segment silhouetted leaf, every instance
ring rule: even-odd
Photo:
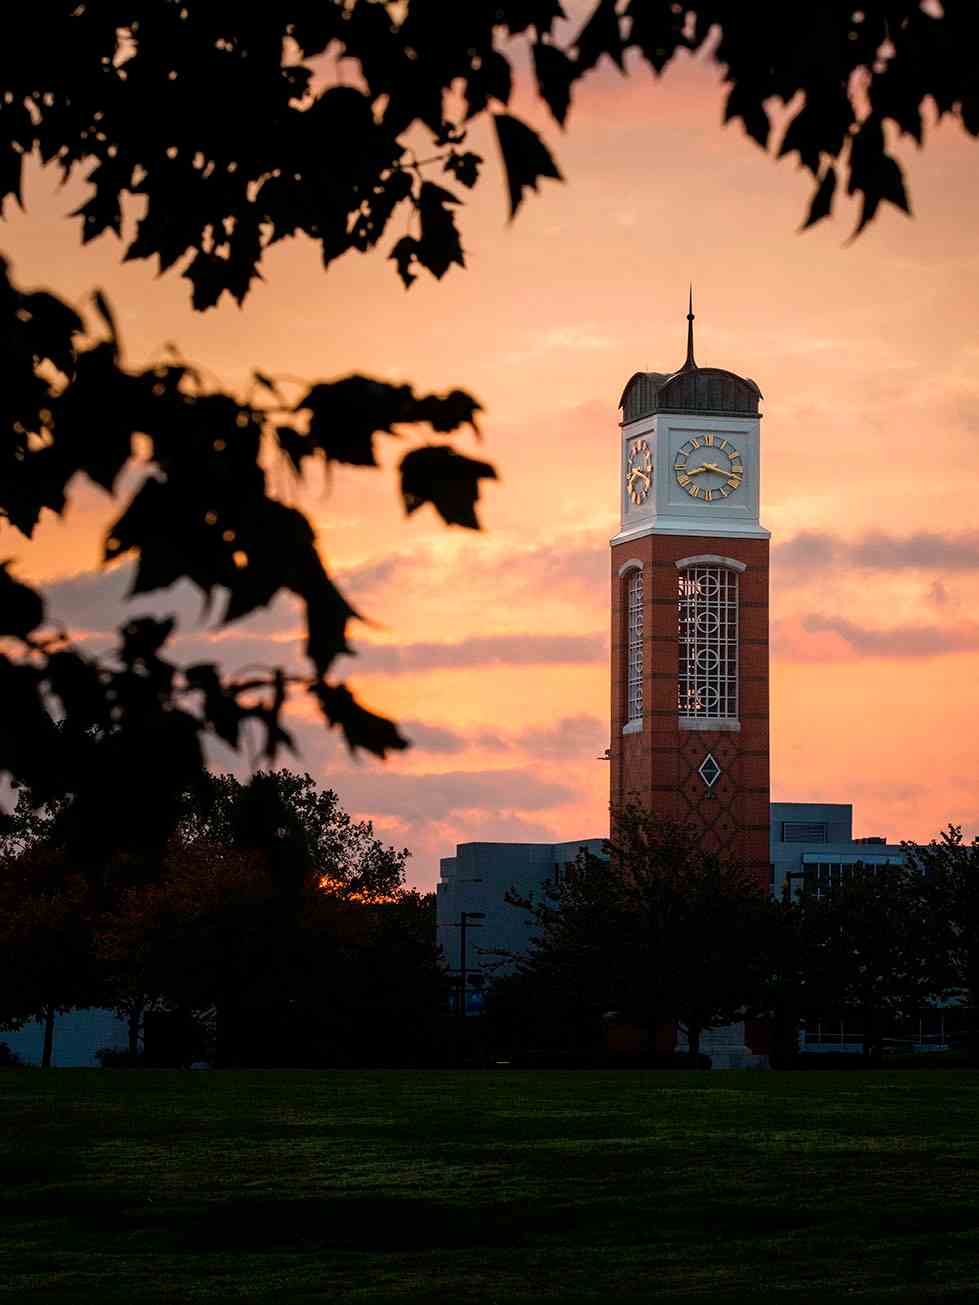
[[[303,469],[302,464],[304,460],[315,452],[315,447],[309,437],[288,426],[276,426],[276,438],[280,448],[289,460],[297,474],[302,474]]]
[[[61,701],[68,721],[76,728],[107,728],[109,721],[109,704],[106,699],[106,688],[98,665],[74,651],[66,649],[51,653],[46,664],[46,677],[52,691]]]
[[[444,170],[454,176],[459,183],[467,188],[474,187],[478,179],[480,167],[483,161],[481,156],[472,152],[459,153],[452,150],[444,165]]]
[[[599,0],[593,11],[573,43],[578,52],[577,65],[580,73],[595,66],[603,55],[608,55],[621,70],[623,66],[623,49],[616,0]]]
[[[204,223],[201,217],[189,232],[181,225],[179,212],[167,205],[162,196],[157,202],[151,199],[147,211],[137,224],[136,234],[124,253],[123,262],[150,258],[155,255],[158,259],[159,271],[164,272],[174,265],[188,249],[191,240],[201,239]],[[78,212],[85,213],[84,207]]]
[[[244,713],[233,694],[226,691],[223,685],[216,665],[212,663],[200,663],[185,668],[184,674],[188,687],[202,692],[206,719],[218,736],[233,748],[238,748],[241,722]]]
[[[252,375],[254,381],[273,395],[277,400],[282,401],[282,393],[274,379],[270,377],[258,370],[253,370]]]
[[[550,153],[536,132],[519,120],[509,115],[497,114],[493,119],[506,173],[510,205],[510,216],[514,217],[522,201],[525,190],[532,189],[536,191],[539,178],[546,177],[563,180]]]
[[[815,175],[819,174],[822,155],[829,154],[835,157],[843,147],[854,118],[852,107],[844,89],[832,93],[808,94],[806,102],[788,124],[778,151],[779,158],[794,152],[798,153],[800,163]]]
[[[725,123],[734,118],[740,118],[748,135],[760,145],[763,149],[767,148],[770,126],[768,115],[763,106],[761,96],[740,84],[733,87],[727,98],[723,119]]]
[[[121,350],[118,331],[115,318],[112,309],[102,291],[97,288],[93,294],[93,301],[98,312],[107,327],[115,355],[119,354]]]
[[[284,748],[297,755],[297,749],[292,735],[282,726],[277,714],[266,708],[255,707],[243,710],[243,717],[256,719],[265,729],[265,739],[261,751],[261,756],[273,765],[280,751]]]
[[[22,191],[22,177],[23,155],[11,146],[0,142],[0,213],[2,213],[4,202],[8,195],[12,195],[23,210]]]
[[[102,235],[108,229],[120,237],[122,233],[122,211],[120,196],[123,190],[128,189],[132,171],[132,167],[120,166],[111,160],[102,160],[88,175],[86,179],[93,187],[93,195],[69,215],[82,217],[82,243],[86,244]]]
[[[837,176],[834,166],[828,165],[812,199],[807,217],[802,229],[806,229],[830,214],[837,181]]]
[[[863,197],[860,218],[852,237],[859,234],[874,217],[881,201],[890,202],[906,213],[911,212],[900,167],[894,158],[886,153],[882,123],[877,117],[868,117],[852,139],[849,160],[850,167],[847,189],[847,194],[862,193]]]
[[[468,458],[447,447],[430,445],[414,450],[405,456],[400,465],[402,492],[406,513],[411,514],[427,503],[431,502],[447,524],[456,524],[473,529],[479,529],[475,508],[479,494],[479,480],[486,478],[496,479],[496,472],[490,464]]]
[[[352,651],[346,641],[346,627],[349,621],[358,617],[358,613],[346,600],[324,571],[321,576],[301,592],[307,604],[307,638],[305,646],[306,653],[321,676],[327,672],[337,656]]]
[[[43,597],[28,586],[13,579],[8,572],[9,562],[0,562],[0,636],[13,636],[24,640],[43,622],[45,609]]]
[[[535,28],[538,34],[549,34],[555,22],[568,17],[559,0],[499,0],[494,6],[501,22],[505,24],[510,34],[519,34],[531,27]]]
[[[118,367],[118,340],[114,337],[76,355],[74,382],[59,398],[55,407],[58,445],[66,453],[70,448],[72,461],[98,485],[112,493],[116,480],[131,456],[134,424],[130,401],[134,391]],[[109,312],[110,329],[115,329]]]
[[[49,359],[63,374],[71,376],[74,369],[74,335],[84,332],[84,325],[76,312],[57,297],[44,291],[21,295],[20,314],[27,327],[32,350],[41,359]]]
[[[389,751],[403,750],[411,744],[401,735],[393,722],[361,707],[345,685],[333,686],[322,684],[315,685],[312,691],[330,725],[340,727],[352,753],[361,748],[384,760]]]
[[[354,375],[335,382],[314,385],[297,405],[296,410],[310,412],[309,435],[330,460],[362,466],[376,466],[372,439],[377,432],[393,433],[394,423],[410,419],[411,390],[406,386],[395,386],[369,378]]]
[[[649,4],[647,0],[630,0],[625,14],[631,21],[629,44],[638,47],[644,57],[657,74],[661,73],[678,48],[684,48],[687,44],[684,35],[685,12],[682,8],[677,9],[670,5]]]
[[[500,51],[490,50],[482,58],[478,69],[471,70],[467,76],[464,94],[466,102],[466,118],[469,119],[486,108],[489,100],[493,99],[505,105],[510,101],[512,82],[509,62]],[[436,144],[450,143],[451,137],[443,140],[436,139]]]
[[[125,510],[108,530],[103,553],[103,562],[110,562],[130,551],[142,549],[148,541],[165,529],[169,516],[166,487],[158,480],[149,478],[139,489]],[[134,586],[133,592],[142,592]]]
[[[451,206],[461,202],[454,194],[426,180],[421,186],[417,204],[421,225],[421,237],[414,250],[417,260],[431,272],[437,279],[441,279],[452,264],[464,266],[464,258],[459,236]]]
[[[139,617],[129,621],[120,628],[121,643],[120,654],[122,660],[127,664],[138,661],[146,662],[154,660],[165,642],[169,639],[176,627],[174,618],[157,619],[150,617]]]
[[[389,256],[389,260],[395,260],[399,277],[407,289],[417,278],[411,269],[416,260],[419,243],[417,239],[411,236],[405,236],[397,241]]]
[[[532,46],[535,72],[539,91],[555,119],[563,126],[566,120],[571,98],[571,88],[578,74],[574,63],[564,52],[554,45],[537,42]]]
[[[419,399],[413,404],[411,420],[429,422],[434,431],[441,433],[448,433],[457,429],[461,426],[467,424],[478,434],[476,414],[482,410],[481,405],[465,391],[453,390],[444,396],[428,395]]]
[[[216,305],[224,292],[229,292],[239,305],[244,301],[251,283],[255,276],[254,260],[247,257],[224,256],[211,252],[198,251],[194,258],[181,275],[193,284],[192,305],[197,311],[203,311]]]

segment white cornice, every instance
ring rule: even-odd
[[[745,538],[770,539],[771,532],[757,524],[722,522],[678,520],[671,521],[660,518],[654,523],[648,522],[619,533],[610,540],[611,546],[657,534],[676,536],[685,536],[698,540],[716,538]]]

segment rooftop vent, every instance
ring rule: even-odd
[[[782,822],[782,843],[824,843],[828,842],[827,826],[825,822]]]

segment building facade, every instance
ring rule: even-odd
[[[817,894],[844,879],[852,867],[858,864],[873,868],[902,864],[905,858],[901,844],[888,844],[886,838],[877,836],[853,837],[853,807],[848,804],[774,803],[771,807],[771,837],[770,846],[772,889],[774,895],[779,896],[787,889],[792,896],[797,896],[803,886]]]
[[[509,954],[519,955],[527,951],[531,937],[529,913],[507,901],[508,896],[528,897],[540,894],[548,880],[559,880],[575,862],[581,849],[602,856],[605,841],[602,837],[551,844],[509,843],[473,843],[458,845],[454,856],[440,860],[440,880],[437,886],[437,939],[444,963],[457,980],[463,979],[467,1013],[480,1013],[482,996],[492,979],[513,969]]]

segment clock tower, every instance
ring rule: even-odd
[[[753,380],[695,362],[691,295],[686,360],[678,372],[638,372],[628,381],[621,398],[620,530],[612,540],[612,667],[611,814],[630,802],[698,829],[705,848],[729,854],[748,868],[766,891],[769,883],[769,533],[759,521],[760,390]]]

